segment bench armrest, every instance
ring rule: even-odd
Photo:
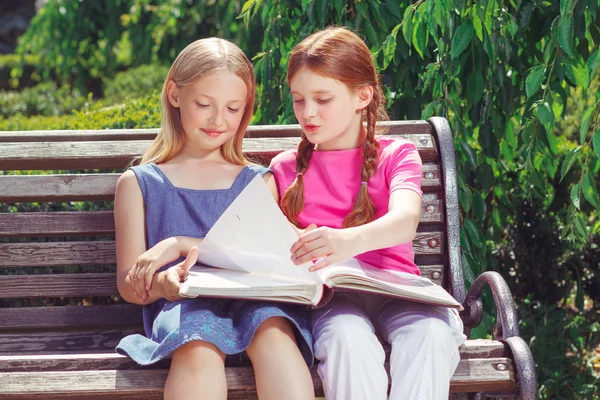
[[[492,292],[497,311],[496,325],[494,325],[493,332],[494,339],[499,340],[519,336],[518,319],[512,295],[508,286],[504,279],[499,273],[492,271],[486,271],[476,278],[469,290],[463,303],[464,310],[461,313],[461,317],[467,330],[480,324],[483,317],[483,305],[481,295],[486,284],[489,286]]]

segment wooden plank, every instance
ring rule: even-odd
[[[80,274],[60,274],[20,275],[8,275],[0,276],[0,298],[29,298],[52,297],[85,297],[118,295],[116,284],[115,273],[82,273]]]
[[[105,174],[74,174],[52,175],[8,175],[0,176],[0,202],[47,202],[97,200],[113,200],[117,181],[120,174],[107,173]],[[424,192],[441,191],[440,166],[433,163],[425,163],[423,167],[423,172],[421,184]]]
[[[115,241],[76,241],[74,242],[41,242],[19,243],[0,243],[0,267],[28,267],[33,266],[38,267],[84,265],[97,265],[116,264]],[[417,237],[413,243],[415,252],[419,254],[443,254],[444,243],[442,232],[418,232]],[[437,247],[430,248],[431,240],[435,240],[441,244]]]
[[[113,395],[128,393],[158,392],[162,391],[168,373],[167,369],[146,369],[138,370],[65,371],[41,372],[6,372],[0,373],[0,393],[3,397],[12,394],[32,394],[73,395],[83,396],[89,393],[93,394],[103,393]],[[512,360],[505,358],[494,358],[492,359],[479,359],[461,360],[451,380],[450,387],[451,392],[500,391],[513,391],[516,387]],[[255,383],[252,367],[228,367],[226,371],[229,392],[243,391],[248,394],[255,390]],[[322,385],[314,366],[311,372],[317,395],[322,395]],[[500,364],[504,364],[507,368],[501,372],[495,367]],[[389,370],[389,365],[385,367]]]
[[[24,213],[4,213],[0,214],[0,237],[26,237],[49,236],[65,236],[74,235],[78,236],[101,235],[114,235],[114,223],[112,211],[96,211],[94,212],[46,212]]]
[[[60,354],[95,353],[113,353],[115,348],[121,339],[125,336],[136,333],[144,334],[142,330],[124,330],[92,331],[47,332],[25,333],[6,333],[0,334],[0,355],[4,356],[11,355],[29,355]]]
[[[50,242],[28,243],[0,243],[0,267],[53,266],[88,265],[95,265],[114,264],[116,258],[115,245],[115,241],[77,241],[73,242]]]
[[[113,200],[117,181],[121,174],[75,174],[53,175],[10,175],[0,176],[0,202],[50,202],[96,200]]]
[[[142,306],[131,304],[113,304],[111,305],[77,306],[30,307],[0,308],[0,321],[4,321],[0,325],[0,331],[22,330],[31,329],[39,330],[64,329],[89,329],[134,328],[139,329],[142,325]]]
[[[31,237],[54,236],[79,236],[114,235],[114,217],[112,211],[105,211],[33,212],[5,213],[0,213],[0,237]],[[443,201],[437,193],[428,193],[423,196],[421,207],[421,224],[440,224],[444,222],[444,212]]]
[[[0,170],[22,170],[95,169],[125,168],[135,158],[144,153],[150,142],[146,140],[132,140],[128,141],[100,141],[78,142],[42,142],[2,143],[0,154]],[[298,147],[299,137],[287,137],[285,138],[248,138],[244,140],[243,149],[246,154],[278,153],[284,150]],[[438,159],[436,143],[432,135],[390,135],[394,137],[403,137],[414,142],[424,163]]]
[[[116,129],[94,130],[43,130],[21,131],[0,131],[0,143],[19,142],[51,142],[94,141],[153,140],[158,132],[159,128],[149,129]],[[299,137],[301,129],[297,123],[288,125],[250,125],[246,133],[246,137],[254,138],[265,137]],[[392,121],[380,122],[379,125],[388,128],[388,134],[431,134],[433,130],[431,125],[427,121],[418,120],[414,121]]]
[[[27,372],[60,371],[105,370],[117,369],[122,370],[140,369],[140,366],[129,358],[115,353],[80,354],[53,354],[43,355],[39,354],[29,355],[0,355],[0,372]],[[508,354],[503,343],[487,339],[466,340],[460,349],[461,360],[478,359],[506,358]],[[146,368],[168,368],[171,363],[168,359]],[[227,365],[244,365],[239,360],[231,361],[231,357],[227,359]],[[385,344],[386,356],[389,361],[390,346]]]
[[[77,274],[42,274],[20,275],[8,275],[0,276],[0,298],[31,298],[54,297],[82,297],[105,296],[114,296],[118,295],[115,273],[79,273]],[[421,266],[422,274],[433,280],[437,283],[443,282],[444,273],[440,272],[441,266]],[[435,279],[433,274],[436,272],[440,273],[439,279]]]

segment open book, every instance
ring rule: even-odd
[[[425,303],[461,309],[461,305],[446,291],[426,278],[403,272],[382,270],[354,259],[337,263],[315,272],[308,272],[309,263],[296,266],[291,260],[290,249],[298,236],[274,200],[262,177],[258,174],[238,196],[217,221],[199,245],[198,264],[192,267],[186,280],[182,283],[179,294],[184,297],[218,297],[290,302],[318,306],[324,305],[336,290],[368,292]]]

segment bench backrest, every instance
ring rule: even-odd
[[[112,350],[123,335],[141,331],[141,308],[124,302],[118,295],[115,278],[115,253],[112,205],[116,183],[120,173],[134,157],[142,154],[156,134],[156,129],[143,130],[0,132],[0,200],[0,329],[0,354],[60,354],[106,352]],[[459,256],[458,206],[453,145],[447,120],[433,117],[430,121],[390,121],[388,135],[404,136],[416,144],[423,162],[422,188],[424,192],[420,227],[413,244],[417,262],[423,275],[448,288],[460,302],[465,295]],[[266,164],[277,152],[298,146],[300,130],[298,125],[283,126],[251,126],[244,143],[244,150],[249,156]],[[56,211],[57,203],[62,203],[61,211]]]

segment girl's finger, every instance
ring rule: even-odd
[[[311,272],[314,272],[324,268],[332,264],[331,257],[324,257],[318,262],[314,265],[309,268],[310,273]]]
[[[326,247],[322,247],[312,251],[305,255],[295,260],[294,262],[296,265],[300,265],[315,259],[329,255],[329,249]]]
[[[155,273],[156,271],[156,267],[154,264],[150,264],[146,270],[144,276],[145,289],[146,291],[150,291],[152,285],[152,281]]]
[[[294,253],[300,248],[306,244],[319,238],[321,235],[320,231],[314,231],[311,232],[302,234],[299,238],[294,244],[290,250],[291,253]]]
[[[325,242],[324,244],[322,240],[317,239],[306,244],[293,253],[291,257],[292,261],[294,261],[299,258],[307,254],[312,251],[325,246]]]

